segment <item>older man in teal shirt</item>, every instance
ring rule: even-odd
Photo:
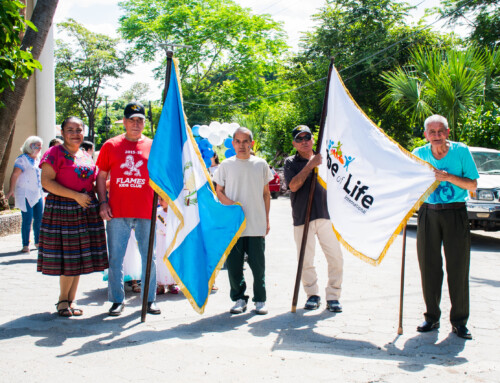
[[[417,251],[420,269],[424,300],[426,305],[425,320],[416,330],[420,332],[428,332],[440,327],[440,306],[442,282],[444,277],[441,250],[443,245],[445,258],[451,304],[450,320],[453,332],[463,339],[472,339],[472,335],[466,326],[469,315],[469,276],[470,254],[470,230],[465,202],[468,196],[468,191],[476,190],[479,176],[471,154],[466,145],[448,140],[449,132],[447,119],[438,115],[433,115],[425,120],[425,136],[429,143],[413,151],[416,156],[432,164],[435,168],[436,180],[441,181],[439,185],[422,206],[418,215],[417,242]]]

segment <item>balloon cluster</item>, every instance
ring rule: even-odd
[[[221,123],[214,121],[207,125],[194,125],[191,129],[200,150],[202,156],[207,168],[211,166],[211,159],[214,155],[213,147],[224,144],[227,150],[225,152],[225,157],[228,158],[236,154],[236,153],[232,144],[232,138],[228,137],[233,135],[234,131],[239,127],[238,123]]]

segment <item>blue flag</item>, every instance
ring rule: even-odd
[[[216,197],[210,177],[197,145],[186,121],[183,109],[180,85],[177,78],[177,67],[173,64],[167,95],[152,146],[148,162],[148,168],[151,186],[169,205],[166,222],[166,254],[157,254],[157,259],[165,263],[184,294],[198,313],[203,313],[215,279],[233,246],[245,228],[246,222],[242,208],[238,205],[227,206],[220,203]],[[157,237],[157,241],[165,239]]]

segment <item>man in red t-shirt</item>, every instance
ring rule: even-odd
[[[154,193],[149,184],[149,176],[147,166],[152,140],[142,134],[145,124],[145,109],[140,103],[132,102],[125,107],[123,123],[126,132],[105,142],[100,151],[97,161],[99,172],[97,178],[97,188],[100,206],[100,216],[107,221],[107,227],[109,263],[108,284],[108,298],[112,305],[109,311],[110,316],[119,316],[124,309],[124,282],[123,261],[131,231],[135,228],[135,234],[142,260],[142,281],[145,281],[150,231],[152,206]],[[150,282],[148,298],[148,313],[155,314],[161,313],[155,302],[156,296],[156,261],[154,256],[150,272]],[[109,196],[107,192],[106,183],[109,177]]]

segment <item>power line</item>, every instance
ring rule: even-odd
[[[343,69],[339,70],[339,74],[342,72],[362,63],[385,52],[391,48],[405,41],[414,36],[418,33],[430,27],[440,21],[451,16],[462,8],[466,6],[474,0],[470,0],[449,14],[441,16],[435,21],[416,30],[412,33],[396,42],[358,61]],[[251,102],[269,99],[281,96],[312,85],[318,82],[326,79],[326,76],[319,79],[292,89],[272,95],[260,97],[255,97],[247,101],[223,105],[199,104],[186,101],[183,103],[186,104],[200,107],[215,108],[227,108],[250,104]],[[348,80],[367,70],[367,69],[351,76]],[[415,42],[412,42],[403,48],[406,49]]]

